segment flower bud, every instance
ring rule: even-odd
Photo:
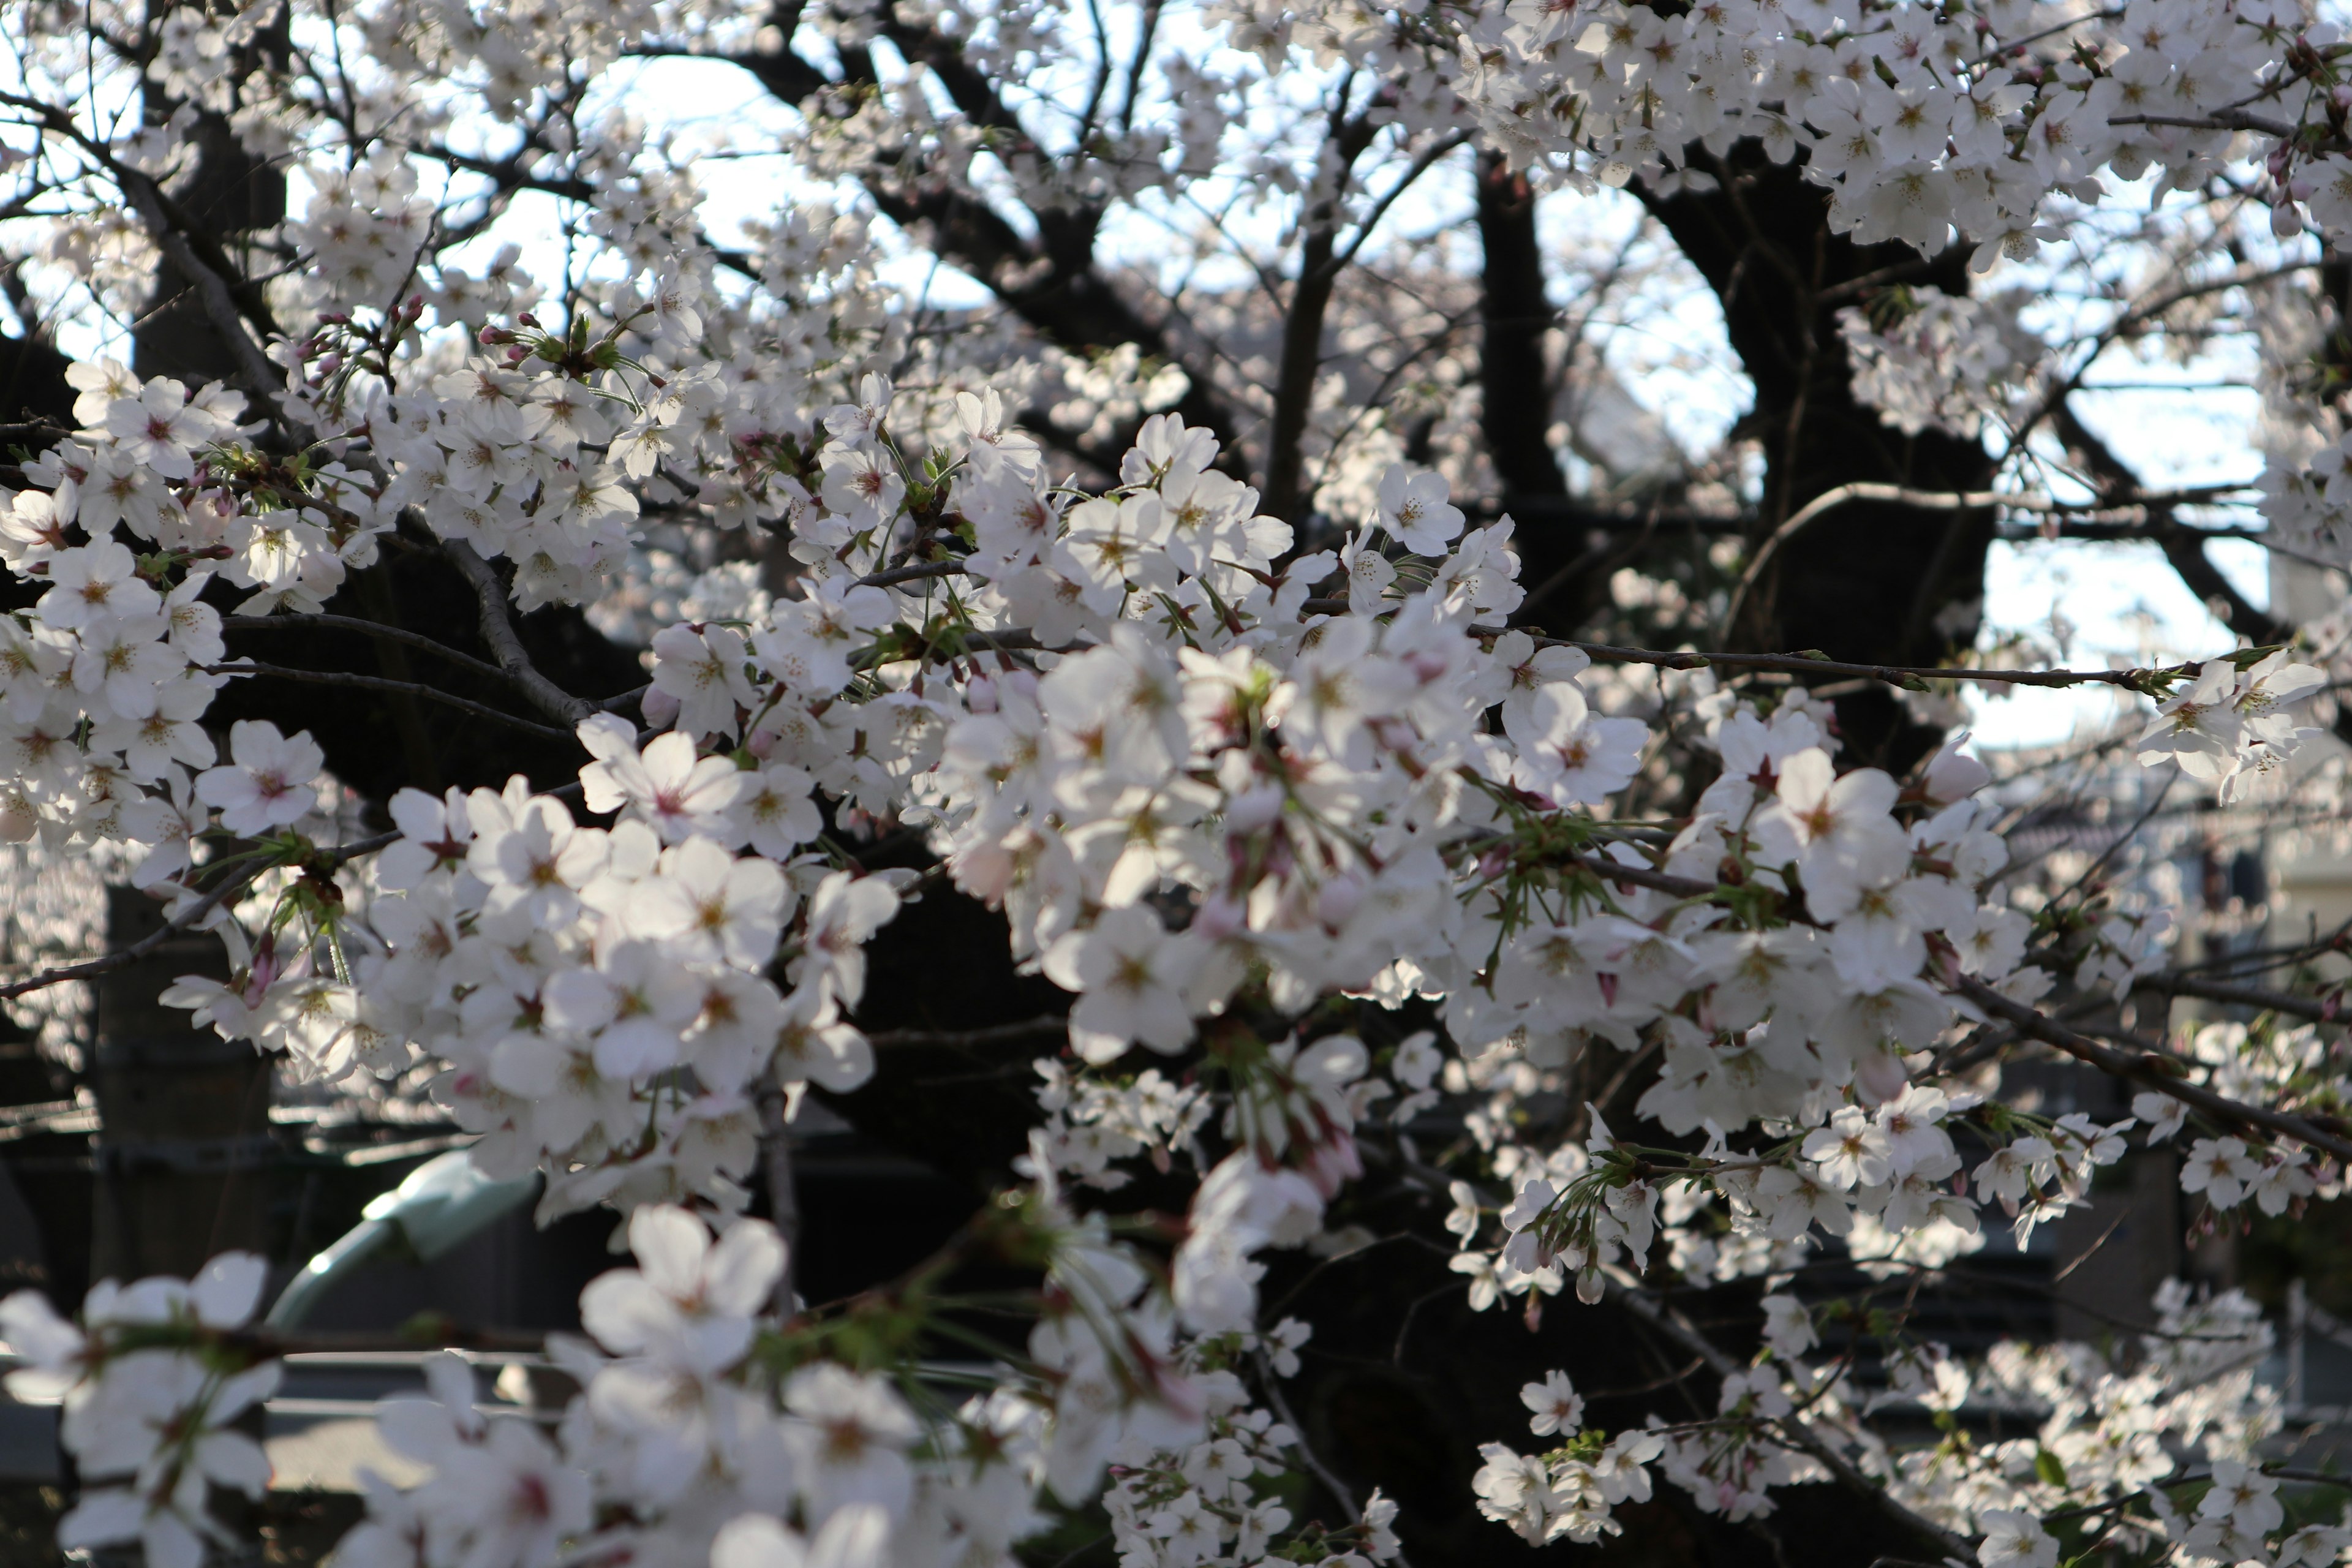
[[[1214,894],[1202,899],[1196,909],[1190,928],[1193,933],[1211,941],[1221,941],[1238,933],[1246,928],[1246,911],[1240,902],[1224,894]]]
[[[1318,921],[1328,928],[1337,928],[1345,924],[1362,904],[1365,890],[1360,879],[1349,873],[1342,873],[1326,880],[1318,890],[1316,908]]]
[[[1228,832],[1238,835],[1254,833],[1276,820],[1281,814],[1285,797],[1280,788],[1271,784],[1263,784],[1245,790],[1234,796],[1226,808],[1225,822]]]

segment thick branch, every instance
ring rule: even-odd
[[[2200,533],[2174,521],[2172,499],[2143,492],[2137,474],[2101,437],[2088,428],[2062,398],[2053,410],[2053,423],[2063,443],[2084,464],[2102,489],[2104,500],[2142,503],[2149,508],[2149,532],[2184,584],[2234,631],[2260,645],[2290,642],[2296,629],[2291,624],[2276,619],[2247,600],[2209,560]]]
[[[508,613],[508,590],[487,562],[464,540],[443,541],[443,552],[467,580],[476,595],[479,610],[479,629],[500,667],[521,692],[542,711],[572,727],[601,710],[599,704],[567,693],[538,671],[523,647]]]
[[[1306,213],[1297,278],[1284,324],[1265,463],[1265,506],[1267,514],[1297,523],[1305,500],[1303,445],[1312,411],[1315,383],[1323,362],[1324,326],[1339,270],[1332,264],[1337,247],[1339,202],[1351,178],[1355,163],[1378,132],[1369,112],[1344,119],[1345,85],[1340,103],[1333,108],[1327,147],[1331,156],[1318,162],[1318,177],[1330,179],[1329,190]]]
[[[1548,439],[1550,402],[1543,338],[1551,318],[1536,226],[1536,197],[1527,181],[1498,153],[1482,154],[1477,168],[1477,224],[1483,247],[1481,344],[1482,432],[1501,488],[1517,508],[1520,497],[1566,497],[1566,482]]]
[[[1190,385],[1173,409],[1187,424],[1212,430],[1230,452],[1241,425],[1200,364],[1184,363],[1162,326],[1149,321],[1118,292],[1096,265],[1093,247],[1102,209],[1083,204],[1030,211],[1039,237],[1034,245],[977,195],[944,177],[877,163],[860,171],[859,179],[880,211],[899,226],[926,227],[933,249],[991,289],[1004,305],[1055,346],[1080,356],[1132,343],[1146,356],[1185,365]],[[961,43],[929,27],[908,24],[886,9],[882,33],[902,55],[929,70],[969,120],[990,134],[992,153],[1006,163],[1045,158],[988,79],[963,59]],[[726,56],[781,100],[822,114],[826,106],[807,101],[832,89],[849,95],[881,89],[869,55],[862,49],[842,51],[846,79],[836,83],[789,48],[789,29],[784,47]]]
[[[2177,1062],[2158,1053],[2130,1053],[2084,1037],[1973,978],[1962,976],[1950,988],[1989,1014],[2012,1026],[2021,1034],[2053,1047],[2112,1076],[2160,1091],[2221,1121],[2295,1141],[2352,1166],[2352,1142],[2328,1132],[2302,1117],[2234,1100],[2176,1076]]]

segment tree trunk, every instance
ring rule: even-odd
[[[226,973],[219,939],[205,931],[177,934],[135,963],[98,979],[96,1044],[89,1079],[98,1098],[102,1129],[93,1145],[96,1177],[91,1278],[129,1280],[160,1273],[189,1278],[212,1256],[227,1249],[267,1251],[268,1185],[278,1151],[268,1133],[271,1066],[252,1046],[191,1026],[187,1011],[161,1005],[158,994],[181,974]],[[160,907],[134,889],[108,889],[108,946],[116,952],[151,934],[163,923]]]
[[[1903,244],[1862,247],[1829,232],[1827,192],[1803,179],[1798,166],[1773,164],[1750,142],[1712,165],[1724,189],[1642,198],[1717,294],[1729,339],[1755,388],[1755,405],[1742,425],[1764,447],[1764,501],[1749,542],[1750,558],[1780,525],[1812,499],[1849,482],[1874,481],[1939,490],[1984,489],[1995,472],[1981,442],[1930,429],[1907,437],[1856,401],[1836,315],[1841,307],[1864,304],[1874,288],[1902,282],[1967,294],[1966,249],[1955,247],[1927,261]],[[1984,565],[1995,522],[1991,512],[1939,511],[1860,501],[1831,509],[1778,546],[1726,640],[1734,649],[1821,650],[1835,659],[1932,665],[1972,645],[1980,617]],[[1937,743],[1941,731],[1912,721],[1892,693],[1875,689],[1836,700],[1848,761],[1903,770]]]

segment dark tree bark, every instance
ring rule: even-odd
[[[260,269],[250,264],[252,237],[285,220],[288,182],[281,168],[243,147],[226,116],[199,110],[184,135],[193,155],[189,167],[166,187],[173,207],[188,224],[232,258],[248,262],[243,271],[248,279]],[[195,288],[167,258],[160,260],[147,308],[133,327],[133,368],[142,377],[170,376],[195,384],[215,380],[237,384],[239,368],[236,357],[208,317]],[[238,80],[265,63],[283,64],[289,47],[288,24],[284,16],[220,62],[219,69]],[[185,106],[151,84],[143,105],[148,124],[162,125]],[[151,10],[151,36],[172,7],[160,0]]]
[[[1554,314],[1548,295],[1537,227],[1535,193],[1499,154],[1481,153],[1476,169],[1476,222],[1482,247],[1480,373],[1482,434],[1507,506],[1522,498],[1567,496],[1566,480],[1548,438],[1553,392],[1545,359],[1544,338]]]
[[[1932,430],[1906,437],[1853,397],[1850,363],[1837,331],[1837,309],[1864,302],[1873,286],[1900,282],[1932,285],[1954,296],[1968,292],[1967,251],[1957,247],[1927,262],[1906,245],[1859,246],[1829,231],[1827,194],[1791,165],[1773,164],[1750,142],[1713,166],[1725,183],[1717,192],[1642,197],[1718,297],[1729,339],[1756,390],[1746,427],[1763,446],[1767,478],[1751,551],[1808,501],[1846,482],[1874,481],[1939,490],[1984,489],[1995,470],[1980,442]],[[1840,660],[1932,665],[1972,644],[1979,615],[1984,563],[1994,528],[1990,512],[1934,511],[1884,503],[1853,502],[1832,509],[1780,544],[1727,641],[1737,649],[1819,649]],[[1874,690],[1837,700],[1848,761],[1904,769],[1937,742],[1937,731],[1910,722],[1892,694]]]
[[[0,425],[33,425],[71,427],[76,394],[64,376],[71,362],[51,344],[37,337],[20,338],[0,334]],[[0,445],[0,451],[13,444],[35,449],[50,444],[28,432]]]

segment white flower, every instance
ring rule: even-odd
[[[592,1281],[581,1297],[582,1324],[606,1348],[619,1354],[646,1354],[698,1377],[711,1377],[738,1363],[752,1342],[753,1317],[763,1310],[786,1261],[783,1244],[772,1227],[757,1220],[738,1220],[715,1243],[703,1219],[676,1206],[650,1205],[637,1209],[628,1224],[628,1242],[640,1268],[609,1272]]]
[[[205,770],[196,780],[197,799],[220,811],[222,826],[242,837],[257,837],[298,822],[316,806],[317,795],[310,784],[323,767],[323,753],[306,733],[288,739],[273,724],[263,721],[240,721],[232,726],[230,742],[232,763]]]
[[[161,601],[158,594],[137,575],[137,561],[127,548],[113,540],[101,538],[86,546],[59,551],[48,563],[47,580],[52,585],[35,608],[42,624],[55,630],[78,630],[100,618],[135,616],[154,613]]]
[[[637,930],[670,938],[670,952],[709,962],[725,961],[753,970],[764,966],[776,950],[782,924],[794,904],[783,875],[772,861],[755,857],[737,858],[710,839],[696,837],[666,853],[658,875],[641,889],[625,916]]]
[[[1836,778],[1827,752],[1811,748],[1789,757],[1780,769],[1774,805],[1758,816],[1754,830],[1766,858],[1798,863],[1809,906],[1818,919],[1837,921],[1853,908],[1864,888],[1888,883],[1902,872],[1910,856],[1908,840],[1888,814],[1898,794],[1894,781],[1877,769],[1860,769]]]
[[[1597,805],[1629,784],[1640,766],[1641,753],[1649,738],[1647,728],[1639,720],[1605,717],[1592,712],[1580,688],[1571,680],[1541,685],[1522,707],[1505,706],[1506,723],[1519,726],[1511,732],[1522,748],[1528,787],[1568,803]]]
[[[618,812],[653,826],[665,843],[677,843],[697,835],[739,843],[736,808],[753,781],[725,756],[698,758],[691,736],[676,731],[656,737],[639,753],[633,727],[615,716],[601,713],[583,721],[577,729],[582,743],[596,760],[581,770],[583,805],[593,813]]]
[[[1883,1127],[1873,1125],[1865,1112],[1854,1106],[1842,1106],[1833,1113],[1828,1124],[1807,1134],[1801,1150],[1805,1158],[1817,1162],[1822,1181],[1841,1191],[1877,1184],[1886,1180],[1891,1169],[1890,1142]]]
[[[1461,533],[1465,520],[1462,511],[1449,503],[1447,482],[1443,475],[1430,470],[1414,471],[1399,463],[1389,468],[1378,485],[1379,522],[1383,529],[1414,555],[1437,556],[1444,554],[1449,542]]]
[[[1061,936],[1045,952],[1043,963],[1047,978],[1079,996],[1069,1021],[1072,1047],[1091,1063],[1114,1060],[1137,1040],[1158,1049],[1173,1053],[1192,1039],[1192,1014],[1184,996],[1202,953],[1190,934],[1167,932],[1154,910],[1139,905],[1104,910],[1093,926]]]
[[[2197,677],[2182,690],[2158,706],[2157,718],[2139,738],[2137,756],[2143,765],[2154,765],[2170,758],[2192,777],[2209,782],[2220,779],[2235,767],[2243,721],[2233,705],[2238,694],[2238,672],[2229,659],[2215,659],[2203,664]]]
[[[1978,1522],[1985,1537],[1977,1549],[1977,1559],[1983,1568],[2055,1568],[2059,1543],[2029,1514],[2013,1510],[1991,1510],[1979,1514]]]
[[[1584,1401],[1576,1394],[1567,1373],[1554,1369],[1542,1383],[1528,1383],[1520,1391],[1521,1401],[1533,1412],[1529,1424],[1532,1434],[1540,1436],[1559,1434],[1564,1436],[1571,1436],[1580,1429]]]
[[[742,636],[730,627],[712,624],[697,629],[684,625],[669,626],[655,637],[653,687],[677,700],[682,734],[735,734],[738,710],[755,708],[758,700],[746,673],[746,647]]]
[[[786,1425],[786,1436],[796,1461],[797,1482],[813,1521],[829,1519],[835,1511],[866,1504],[896,1515],[906,1507],[914,1478],[904,1453],[921,1434],[912,1414],[882,1379],[856,1374],[836,1363],[822,1363],[795,1372],[783,1387],[783,1404],[794,1419]]]
[[[1766,1314],[1765,1339],[1775,1355],[1791,1362],[1819,1342],[1810,1311],[1796,1298],[1776,1292],[1766,1296],[1761,1302]]]
[[[2201,1194],[2215,1209],[2229,1209],[2239,1204],[2260,1174],[2261,1165],[2252,1158],[2244,1142],[2236,1137],[2196,1140],[2181,1168],[2180,1185],[2185,1194]]]
[[[710,1547],[710,1568],[887,1568],[890,1517],[883,1509],[870,1504],[856,1504],[835,1510],[811,1542],[770,1515],[751,1513],[738,1515],[720,1529]]]

